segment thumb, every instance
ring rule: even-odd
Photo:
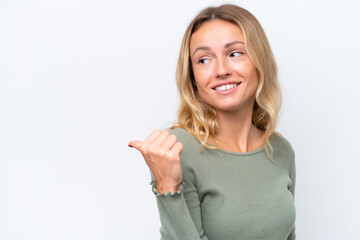
[[[141,146],[143,142],[138,140],[132,140],[134,141],[130,141],[128,144],[129,147],[132,147],[137,149],[138,151]]]

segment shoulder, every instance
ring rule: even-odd
[[[293,156],[295,152],[294,153],[294,148],[293,148],[291,143],[290,142],[284,135],[279,132],[275,131],[272,136],[273,141],[275,149],[278,153],[282,153],[287,154],[291,156]]]
[[[190,133],[186,130],[182,128],[172,128],[174,129],[165,130],[168,131],[171,135],[175,135],[177,137],[177,141],[182,143],[184,147],[189,147],[200,146],[200,144],[198,140]]]
[[[274,148],[274,152],[278,159],[280,159],[284,161],[283,163],[287,166],[288,170],[294,168],[295,164],[295,152],[293,147],[289,140],[282,134],[276,131],[273,134],[273,139],[274,139],[272,147]]]
[[[184,138],[192,136],[194,135],[191,134],[186,130],[182,128],[176,127],[174,128],[169,129],[165,130],[167,131],[171,134],[181,137],[186,137]]]
[[[183,169],[183,170],[187,171],[194,168],[198,165],[200,161],[203,157],[201,153],[201,145],[197,138],[183,128],[172,128],[174,129],[165,130],[168,131],[171,135],[175,135],[177,137],[177,141],[182,143],[183,147],[183,150],[181,154],[181,162]]]

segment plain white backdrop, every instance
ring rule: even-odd
[[[58,1],[36,0],[0,0],[0,240],[145,239],[154,240],[160,238],[159,230],[160,224],[155,198],[151,191],[149,170],[139,152],[126,146],[131,139],[144,140],[154,129],[167,127],[175,120],[178,103],[174,74],[181,39],[187,25],[203,7],[225,3],[235,3],[249,10],[258,18],[268,37],[277,61],[284,100],[277,129],[289,140],[295,150],[297,173],[295,200],[297,237],[301,240],[317,240],[360,239],[360,157],[359,148],[360,60],[360,2],[356,0],[332,1],[293,0],[212,1],[164,1],[68,0]]]

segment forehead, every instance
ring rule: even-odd
[[[236,25],[227,21],[221,20],[214,20],[212,21],[208,21],[202,24],[192,35],[190,41],[190,49],[198,46],[199,45],[211,46],[222,45],[225,43],[233,41],[240,41],[244,42],[244,37],[240,28]]]

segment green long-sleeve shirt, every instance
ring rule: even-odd
[[[294,199],[295,181],[295,157],[293,148],[283,136],[275,133],[271,136],[270,141],[274,150],[273,158],[278,164],[273,163],[267,155],[263,147],[251,152],[241,153],[209,148],[202,152],[200,150],[201,145],[196,138],[185,130],[180,128],[175,128],[168,131],[169,133],[177,136],[177,140],[183,144],[183,151],[180,157],[183,176],[183,181],[178,192],[172,193],[168,192],[159,194],[156,189],[156,182],[151,172],[151,180],[152,190],[156,197],[161,223],[160,231],[162,240],[235,240],[239,239],[250,240],[292,240],[296,239],[295,228],[295,203]]]

